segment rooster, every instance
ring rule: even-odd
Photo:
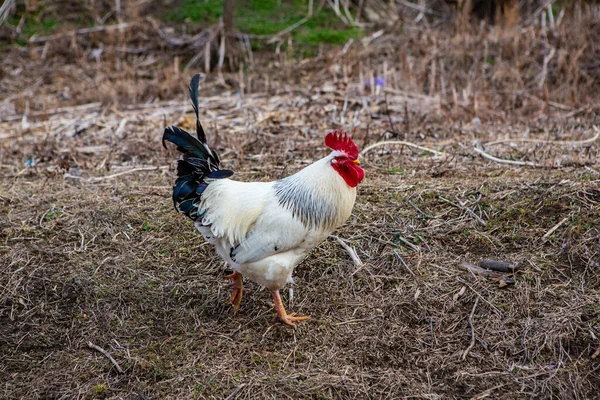
[[[213,245],[217,253],[234,272],[226,277],[233,280],[233,293],[230,300],[235,313],[241,305],[244,276],[270,290],[278,317],[286,324],[294,326],[296,322],[310,319],[306,316],[298,316],[285,310],[279,292],[287,283],[293,283],[292,271],[311,251],[350,217],[356,198],[356,186],[364,179],[364,171],[359,165],[357,147],[346,133],[335,131],[326,135],[324,144],[333,150],[329,155],[317,161],[295,174],[273,182],[241,182],[227,179],[234,174],[231,170],[221,169],[219,155],[207,145],[205,132],[199,120],[198,97],[199,74],[191,79],[189,92],[197,120],[196,127],[197,139],[177,126],[171,126],[165,129],[162,140],[164,148],[166,141],[173,143],[183,155],[177,166],[177,179],[173,188],[172,197],[175,209],[191,219],[206,241]]]

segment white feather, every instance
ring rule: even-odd
[[[281,289],[286,283],[293,282],[291,277],[294,267],[304,259],[308,253],[349,217],[356,197],[356,189],[348,186],[343,179],[330,165],[337,152],[314,163],[291,177],[287,178],[286,185],[314,202],[318,199],[318,205],[314,207],[316,214],[309,217],[317,223],[307,224],[286,205],[282,205],[277,193],[277,185],[282,183],[271,182],[265,183],[246,183],[225,179],[212,181],[202,195],[201,210],[206,212],[201,223],[196,221],[196,226],[208,242],[214,245],[217,252],[232,268],[248,278],[270,289]]]

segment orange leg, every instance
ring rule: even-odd
[[[243,278],[241,274],[237,272],[233,272],[233,273],[223,277],[226,279],[233,279],[233,287],[234,289],[230,301],[232,305],[234,310],[234,315],[238,310],[241,303],[243,291]]]
[[[307,320],[311,317],[305,316],[300,316],[296,317],[294,313],[287,314],[282,302],[280,295],[278,290],[270,290],[275,303],[275,308],[278,315],[282,322],[293,327],[296,326],[294,322]]]

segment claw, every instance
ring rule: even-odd
[[[271,290],[271,293],[275,302],[276,311],[281,321],[286,324],[295,328],[296,326],[295,322],[298,322],[310,319],[310,316],[295,316],[295,312],[287,314],[284,307],[278,290]]]
[[[310,319],[310,317],[308,316],[297,316],[299,317],[294,316],[295,314],[296,313],[291,313],[284,316],[286,317],[281,318],[282,322],[295,328],[296,326],[295,322],[304,321]]]

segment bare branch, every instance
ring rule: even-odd
[[[340,245],[349,255],[356,266],[362,266],[363,264],[359,257],[354,249],[349,246],[340,238],[336,236],[332,235],[330,236],[335,239]]]
[[[559,228],[570,218],[568,217],[564,217],[560,222],[555,225],[543,235],[543,238],[546,239],[549,237]]]
[[[118,363],[107,351],[100,347],[94,344],[90,341],[88,341],[87,344],[88,347],[97,351],[104,355],[107,359],[108,358],[115,367],[119,373],[123,374],[124,372],[123,370]]]
[[[556,141],[539,139],[521,138],[516,138],[502,139],[489,142],[485,143],[485,146],[489,146],[504,143],[516,142],[535,143],[547,144],[560,145],[580,145],[589,144],[595,142],[600,136],[600,129],[594,126],[596,133],[593,137],[584,140],[576,141]]]
[[[499,163],[512,165],[523,166],[529,166],[539,168],[548,168],[548,166],[542,164],[538,164],[533,162],[523,161],[510,160],[502,159],[495,157],[487,153],[480,148],[474,147],[473,150],[478,153],[483,157],[491,161]]]
[[[478,304],[479,298],[479,296],[477,296],[469,318],[469,325],[471,329],[471,341],[469,345],[462,355],[461,360],[465,360],[467,356],[470,351],[474,346],[475,342],[475,331],[473,321],[474,316],[476,308]]]
[[[89,182],[97,182],[101,181],[115,178],[120,176],[137,172],[142,171],[151,171],[167,169],[170,167],[168,166],[162,166],[158,167],[143,167],[135,168],[117,173],[110,175],[99,177],[84,178],[66,173],[64,176],[65,178],[81,180]]]
[[[403,141],[384,141],[382,142],[378,142],[371,145],[362,150],[360,153],[361,156],[365,155],[366,153],[375,148],[386,145],[402,145],[419,149],[421,150],[430,152],[437,156],[444,156],[445,154],[440,151],[432,149],[409,142]]]

